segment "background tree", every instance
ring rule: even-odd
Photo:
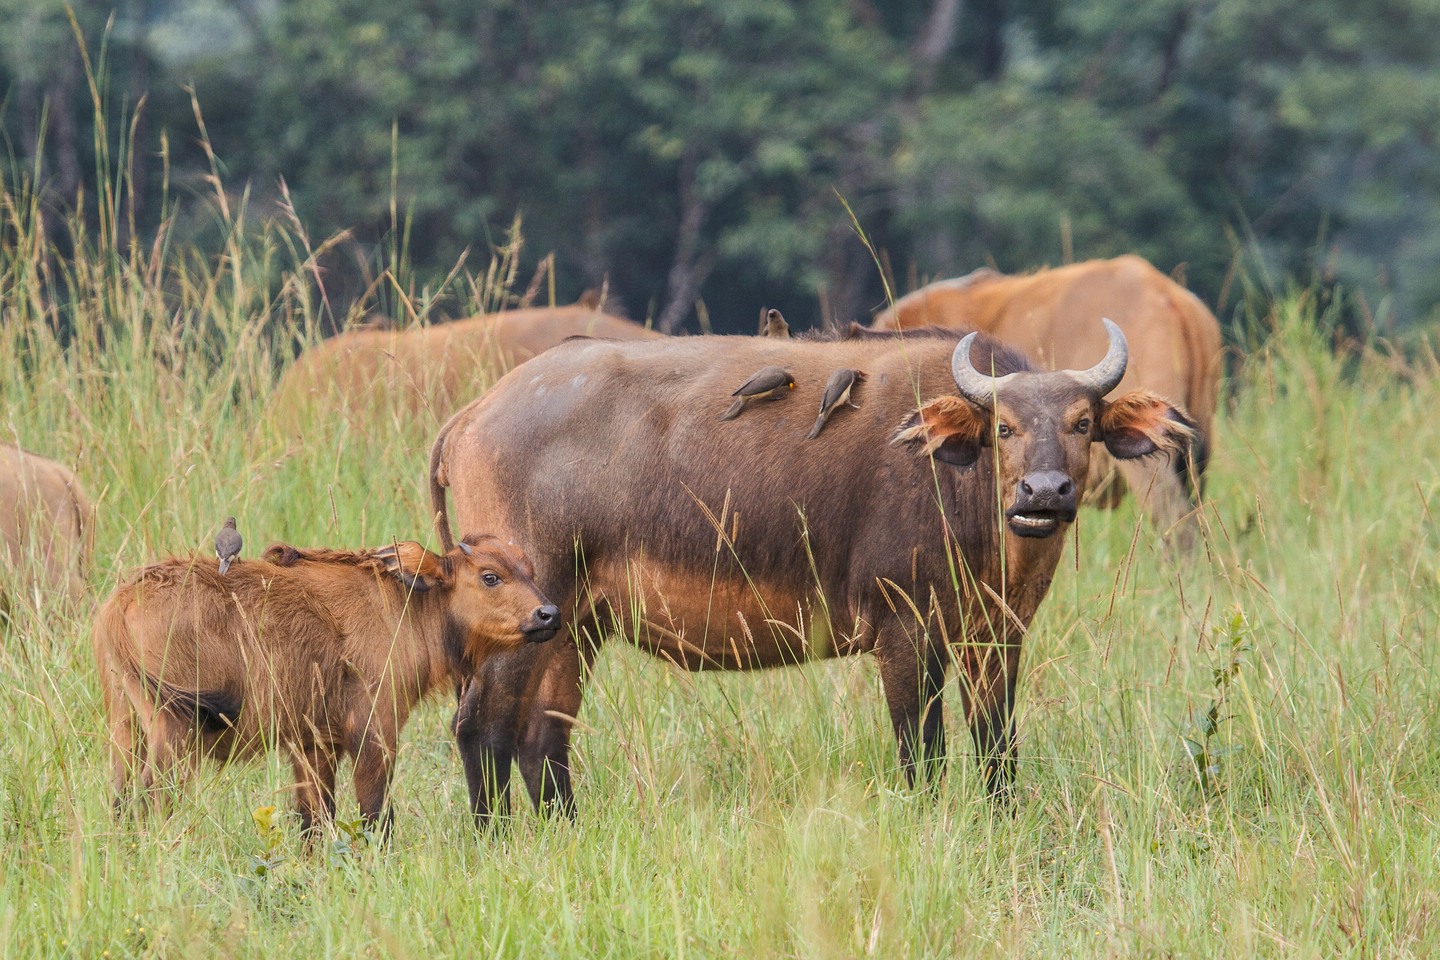
[[[1356,322],[1398,327],[1436,320],[1440,279],[1430,265],[1440,251],[1440,8],[1431,0],[1390,0],[1358,8],[1332,0],[1161,0],[1138,7],[1120,0],[794,0],[597,0],[579,4],[549,0],[131,0],[115,5],[85,0],[74,14],[96,60],[104,47],[106,115],[120,127],[145,95],[134,162],[140,229],[155,225],[162,175],[183,191],[209,175],[186,88],[194,89],[228,186],[249,191],[255,215],[279,214],[280,182],[312,235],[351,231],[348,255],[329,264],[332,287],[359,297],[380,260],[418,280],[443,276],[466,250],[498,241],[519,214],[529,267],[553,250],[561,299],[608,279],[613,296],[668,329],[697,327],[699,306],[717,330],[750,330],[760,305],[779,306],[796,324],[865,318],[885,297],[872,253],[855,235],[847,204],[900,289],[988,264],[1009,271],[1133,250],[1184,276],[1213,305],[1240,255],[1257,276],[1313,278],[1358,292]],[[0,121],[10,144],[8,177],[35,178],[52,209],[69,209],[94,170],[91,99],[68,16],[58,0],[0,0]],[[181,221],[203,245],[205,222]],[[168,171],[155,161],[166,133]]]

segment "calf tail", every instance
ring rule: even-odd
[[[223,691],[197,691],[185,690],[144,675],[144,681],[155,697],[157,706],[193,722],[202,733],[222,733],[232,728],[239,717],[243,701],[239,696]]]

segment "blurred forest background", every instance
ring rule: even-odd
[[[671,329],[699,330],[698,302],[715,330],[752,331],[760,305],[780,306],[795,325],[864,318],[885,299],[881,273],[851,223],[862,226],[899,295],[919,283],[989,265],[1008,272],[1134,251],[1180,276],[1226,320],[1239,266],[1252,284],[1317,283],[1346,291],[1350,324],[1394,334],[1440,318],[1440,0],[907,0],[123,0],[119,3],[0,0],[0,110],[7,189],[26,184],[52,218],[93,217],[97,189],[107,180],[127,194],[134,239],[147,244],[168,219],[171,242],[215,245],[213,172],[258,228],[290,205],[315,241],[348,230],[327,260],[323,279],[337,318],[386,269],[438,286],[468,248],[468,268],[480,268],[521,218],[524,278],[551,251],[560,301],[604,280],[631,316]],[[124,144],[133,133],[133,153],[102,159],[97,143]],[[84,54],[100,79],[97,99],[87,79]],[[367,306],[386,310],[383,287]]]

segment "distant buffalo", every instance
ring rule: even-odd
[[[875,330],[942,326],[983,331],[1022,351],[1044,369],[1056,370],[1090,365],[1106,351],[1106,341],[1098,320],[1107,316],[1123,329],[1130,347],[1130,364],[1120,389],[1148,389],[1183,406],[1194,419],[1197,434],[1189,456],[1151,461],[1132,461],[1118,465],[1123,482],[1112,490],[1117,495],[1127,486],[1141,497],[1146,510],[1163,531],[1171,528],[1194,507],[1186,489],[1193,468],[1195,487],[1203,477],[1210,451],[1221,367],[1221,337],[1217,320],[1198,298],[1138,256],[1130,255],[1012,276],[983,269],[961,278],[933,283],[905,296],[875,318]],[[1092,463],[1099,477],[1110,473],[1110,459],[1103,454]]]
[[[221,577],[213,557],[176,557],[145,567],[123,582],[98,610],[92,634],[112,746],[112,778],[117,804],[124,803],[131,775],[137,773],[147,800],[162,788],[187,754],[195,752],[223,761],[283,748],[294,768],[296,802],[305,833],[334,813],[336,768],[343,755],[355,758],[355,787],[362,819],[387,829],[386,798],[400,731],[417,701],[437,687],[451,689],[494,652],[552,638],[559,625],[558,610],[535,588],[529,563],[522,551],[491,537],[468,537],[441,557],[410,541],[358,552],[272,546],[259,560],[240,559]]]
[[[83,594],[92,509],[73,473],[62,465],[14,445],[0,444],[0,562],[6,567],[5,589],[29,596],[38,590],[46,594],[56,591],[73,599]]]
[[[283,425],[304,424],[317,409],[332,417],[339,412],[366,419],[379,410],[402,410],[411,414],[428,413],[437,424],[512,367],[575,335],[623,339],[655,338],[663,335],[626,319],[601,312],[586,303],[569,306],[514,310],[446,323],[395,330],[354,328],[307,349],[279,380],[270,406]]]
[[[963,711],[993,794],[1005,794],[1011,781],[1014,695],[1022,637],[1048,589],[1085,484],[1095,444],[1124,461],[1183,450],[1193,426],[1180,408],[1143,389],[1103,400],[1125,376],[1126,339],[1112,323],[1107,354],[1078,372],[1030,372],[1023,357],[988,338],[955,334],[823,341],[748,337],[692,337],[654,342],[572,341],[517,368],[448,422],[431,449],[431,494],[443,543],[450,542],[447,489],[461,528],[480,524],[525,544],[535,562],[537,583],[572,620],[571,639],[490,660],[467,691],[455,724],[477,818],[488,817],[516,758],[536,802],[572,808],[568,743],[586,669],[602,637],[620,636],[687,669],[751,669],[872,650],[876,656],[903,769],[909,776],[945,754],[940,695],[952,658],[961,666]],[[794,384],[721,423],[738,385],[770,366],[792,375]],[[864,374],[851,400],[808,441],[826,384],[837,369]]]

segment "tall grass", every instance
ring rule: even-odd
[[[1440,948],[1440,683],[1435,678],[1440,565],[1432,510],[1440,509],[1440,373],[1432,355],[1400,359],[1377,346],[1337,354],[1326,318],[1302,292],[1261,314],[1220,416],[1200,549],[1191,557],[1168,555],[1129,503],[1113,513],[1088,512],[1026,642],[1019,710],[1019,791],[1012,814],[991,810],[952,714],[950,774],[933,798],[903,789],[873,665],[865,658],[752,675],[682,675],[617,644],[603,653],[577,730],[577,822],[544,822],[522,806],[505,830],[474,833],[442,703],[421,711],[404,735],[396,784],[397,834],[388,849],[369,848],[342,823],[320,856],[305,857],[287,811],[289,770],[278,763],[199,774],[168,819],[118,824],[109,814],[102,715],[87,641],[90,609],[125,569],[160,554],[204,549],[223,516],[239,515],[248,540],[353,545],[429,535],[423,464],[436,423],[396,408],[368,431],[339,409],[296,432],[275,428],[264,409],[278,370],[315,337],[326,308],[315,265],[320,252],[293,220],[254,224],[220,185],[185,214],[212,217],[221,252],[211,256],[167,240],[122,243],[69,221],[64,260],[47,239],[55,230],[22,184],[0,189],[0,434],[75,467],[98,507],[90,600],[20,609],[0,646],[0,946],[4,954],[97,957],[205,955],[762,956],[1428,956]],[[515,272],[503,266],[451,278],[473,306],[495,304]],[[428,317],[435,292],[390,282],[395,314]]]

